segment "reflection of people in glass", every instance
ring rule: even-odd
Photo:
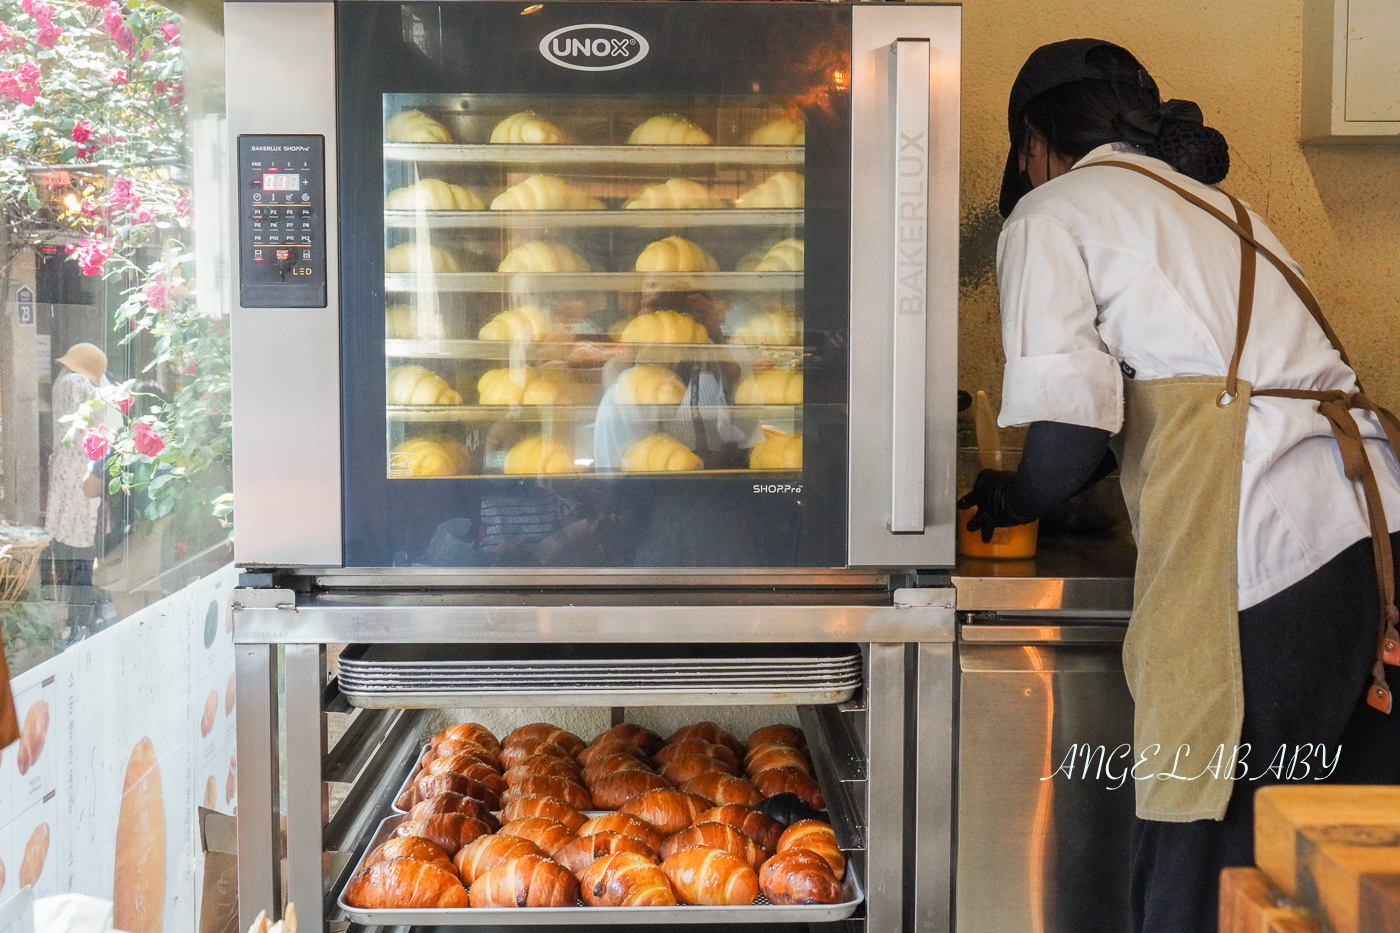
[[[107,364],[106,354],[92,343],[77,343],[55,361],[65,368],[54,383],[52,392],[53,446],[49,464],[49,479],[44,528],[55,538],[54,559],[61,566],[59,583],[87,585],[91,582],[91,556],[77,553],[94,547],[99,501],[88,497],[83,489],[91,461],[82,446],[65,446],[64,439],[69,427],[62,419],[77,413],[82,406],[95,398]]]

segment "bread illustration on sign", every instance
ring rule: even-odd
[[[426,436],[410,439],[393,448],[390,457],[391,470],[399,461],[407,468],[407,475],[415,477],[447,477],[461,475],[466,471],[467,455],[458,443],[448,438],[437,436]],[[392,475],[401,475],[397,471]]]
[[[516,342],[528,342],[542,340],[549,332],[549,322],[544,312],[536,307],[527,305],[503,311],[497,314],[480,329],[478,337],[483,340],[502,340]]]
[[[43,871],[50,843],[50,828],[46,821],[36,826],[25,845],[18,878],[21,888],[31,887],[36,883]]]
[[[38,759],[44,749],[49,721],[49,706],[46,700],[41,699],[34,702],[28,709],[21,729],[16,762],[20,775],[26,774]]]
[[[452,141],[450,133],[441,123],[421,111],[415,110],[407,110],[396,115],[388,121],[385,131],[385,139],[390,142],[431,143],[446,143]]]
[[[486,203],[476,194],[467,188],[438,179],[424,178],[412,185],[393,190],[386,197],[385,210],[425,211],[430,210],[483,210]]]
[[[669,368],[650,364],[637,364],[624,371],[617,379],[616,401],[625,404],[678,405],[685,397],[686,387]]]
[[[492,210],[601,210],[604,206],[601,201],[574,187],[560,177],[546,175],[533,175],[508,188],[495,198],[490,205]]]
[[[700,470],[704,466],[701,458],[678,440],[664,433],[658,433],[637,441],[623,455],[621,467],[624,472],[676,472]]]
[[[212,774],[207,777],[203,799],[203,806],[207,809],[213,810],[217,808],[218,798],[218,785],[217,780]]]
[[[708,333],[703,325],[687,315],[672,310],[659,310],[639,315],[628,322],[618,337],[621,343],[711,344]]]
[[[761,470],[796,470],[802,468],[803,453],[801,432],[788,433],[765,428],[765,438],[751,449],[749,463],[750,469]]]
[[[231,673],[228,682],[225,693],[224,702],[224,712],[226,716],[232,714],[236,704],[235,695],[236,674]]]
[[[495,144],[515,144],[548,145],[558,144],[565,141],[565,135],[559,128],[530,111],[524,111],[508,116],[497,124],[491,134],[489,142]]]
[[[462,405],[462,397],[439,376],[431,370],[416,364],[407,364],[391,368],[388,373],[386,387],[386,398],[389,405]]]
[[[736,201],[736,206],[740,208],[791,209],[803,207],[805,194],[805,183],[803,175],[790,171],[782,171],[774,174],[761,183],[740,196]]]
[[[503,472],[509,475],[564,474],[578,472],[572,452],[560,443],[537,434],[517,443],[507,452]]]
[[[385,273],[409,273],[432,272],[453,273],[461,271],[461,266],[452,254],[443,249],[424,242],[409,242],[387,249],[385,255]]]
[[[542,376],[535,370],[524,368],[500,368],[486,371],[480,378],[477,385],[480,405],[548,405],[566,402],[564,387],[554,378]]]
[[[207,738],[210,734],[217,716],[218,704],[218,695],[217,690],[211,690],[207,696],[202,717],[200,721],[200,731],[202,737]]]
[[[129,758],[124,780],[116,830],[113,893],[113,924],[115,928],[133,933],[161,933],[166,889],[166,827],[162,787],[157,757],[151,739],[142,737],[135,745]]]
[[[790,271],[802,271],[804,267],[804,240],[797,238],[789,238],[780,241],[768,250],[753,270],[759,272]]]
[[[803,343],[803,323],[793,315],[783,311],[771,311],[752,316],[742,324],[735,328],[730,342],[738,344],[753,345],[794,346]]]
[[[510,250],[498,265],[498,271],[506,273],[523,272],[569,272],[574,273],[591,271],[588,262],[568,247],[555,242],[545,241],[532,241],[520,245]]]
[[[774,369],[746,377],[736,387],[734,398],[736,404],[745,405],[773,405],[798,404],[803,401],[803,384],[801,371]]]
[[[642,251],[635,263],[635,269],[639,272],[716,272],[719,266],[710,254],[693,242],[682,237],[673,235],[651,243]]]
[[[729,207],[730,203],[695,181],[679,178],[674,178],[661,183],[647,186],[623,205],[625,209],[716,209]]]
[[[758,146],[793,146],[805,144],[805,123],[800,117],[784,116],[773,120],[753,131],[746,140],[747,145]]]
[[[713,141],[711,136],[699,127],[687,120],[674,114],[661,114],[652,117],[636,127],[631,133],[627,141],[628,145],[711,145]]]

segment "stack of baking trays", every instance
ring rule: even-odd
[[[757,729],[743,742],[711,721],[684,726],[666,738],[640,726],[622,722],[586,742],[570,732],[542,722],[519,727],[500,740],[478,723],[460,723],[442,730],[424,747],[395,801],[394,814],[384,819],[337,901],[348,919],[368,925],[585,924],[754,922],[799,923],[841,920],[853,915],[864,897],[854,870],[825,817],[825,800],[801,729],[780,723]]]

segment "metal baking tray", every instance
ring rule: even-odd
[[[504,227],[517,231],[523,228],[560,229],[603,228],[654,229],[732,227],[768,227],[795,228],[803,225],[803,209],[761,209],[720,208],[716,209],[660,209],[496,211],[488,210],[464,211],[438,210],[384,210],[385,227],[415,229],[499,229]]]
[[[703,362],[728,362],[788,366],[801,361],[806,352],[803,345],[784,346],[728,343],[720,344],[680,344],[620,343],[580,340],[551,340],[532,342],[495,341],[471,339],[432,339],[392,338],[385,341],[385,357],[396,359],[455,359],[520,362],[566,362],[574,355],[584,351],[623,361],[641,359],[653,363]]]
[[[785,271],[763,272],[720,272],[713,272],[432,272],[398,272],[385,274],[385,290],[391,292],[431,290],[441,293],[551,293],[677,291],[774,292],[797,292],[803,289],[803,273]]]
[[[343,900],[343,889],[337,895],[336,904],[352,922],[368,925],[449,926],[514,925],[606,925],[724,923],[814,923],[844,920],[854,914],[865,897],[852,860],[848,858],[841,903],[829,905],[772,905],[761,894],[752,905],[733,907],[689,906],[667,907],[603,908],[583,906],[551,908],[402,909],[363,909],[350,906]],[[382,820],[364,855],[386,841],[404,816],[396,815]]]
[[[581,421],[596,418],[597,405],[391,405],[386,405],[386,419],[395,422],[477,422],[485,423],[503,421],[549,422]],[[688,418],[713,419],[725,414],[760,421],[800,421],[802,405],[781,405],[683,406],[676,405],[628,405],[623,411],[629,419],[640,422],[670,420],[681,410]]]
[[[507,164],[513,167],[528,165],[622,165],[661,166],[731,164],[735,165],[802,166],[805,160],[805,146],[584,145],[417,143],[388,142],[383,145],[384,161],[433,163],[454,162]]]
[[[664,671],[686,668],[712,670],[764,667],[790,671],[799,666],[811,667],[859,665],[862,657],[858,647],[847,644],[794,645],[785,643],[732,645],[690,644],[626,645],[626,656],[619,656],[619,646],[583,644],[540,645],[418,645],[405,643],[349,644],[339,656],[340,669],[464,669],[521,670],[536,669],[553,673],[563,669],[605,668]],[[663,606],[656,611],[664,616]]]

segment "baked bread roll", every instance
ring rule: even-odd
[[[546,857],[545,853],[530,841],[514,836],[484,835],[474,840],[455,855],[454,863],[462,879],[469,885],[482,875],[499,864],[527,855]]]
[[[412,241],[387,249],[385,255],[385,273],[409,273],[430,272],[453,273],[461,271],[460,265],[454,256],[445,250],[424,242]]]
[[[416,780],[395,802],[399,809],[407,811],[421,802],[449,792],[477,798],[494,809],[499,805],[499,791],[491,789],[488,785],[457,772],[446,771],[436,774],[425,774]],[[500,775],[490,772],[497,782],[501,781]],[[478,763],[477,768],[485,768]]]
[[[467,188],[438,179],[424,178],[411,185],[393,190],[386,196],[385,210],[425,211],[434,210],[485,210],[485,202],[476,194]]]
[[[735,201],[737,208],[787,209],[800,208],[804,206],[805,182],[803,175],[789,171],[782,171],[775,174],[742,195]]]
[[[439,376],[431,370],[417,364],[409,364],[391,368],[387,375],[386,394],[388,404],[401,405],[461,405],[462,396],[455,391]]]
[[[734,752],[736,756],[742,756],[745,752],[744,745],[737,740],[734,736],[714,722],[708,721],[700,721],[680,728],[665,740],[670,744],[676,743],[691,739],[701,739],[708,742],[724,745]]]
[[[526,305],[499,312],[479,330],[479,338],[483,340],[497,340],[517,342],[529,342],[541,340],[549,333],[549,322],[543,311],[537,307]]]
[[[448,739],[427,747],[420,760],[420,766],[425,768],[432,762],[458,754],[463,754],[474,760],[479,761],[499,771],[499,752],[474,742],[455,739]]]
[[[662,863],[662,870],[670,882],[678,900],[683,904],[740,906],[751,904],[759,892],[757,875],[753,868],[741,858],[721,849],[702,847],[691,847],[677,851]]]
[[[488,369],[477,382],[479,401],[481,405],[550,405],[566,402],[565,390],[557,380],[541,376],[537,371],[526,368]]]
[[[636,272],[716,272],[719,266],[711,255],[695,243],[682,237],[673,235],[651,243],[639,254],[635,264]]]
[[[646,760],[646,753],[637,745],[626,739],[615,738],[602,741],[597,740],[577,754],[576,758],[578,763],[585,768],[601,758],[617,754],[627,754],[642,760]]]
[[[550,856],[566,845],[576,837],[567,827],[557,821],[544,817],[527,817],[504,824],[499,831],[499,835],[519,837],[533,843]]]
[[[800,404],[803,400],[803,381],[801,372],[778,369],[772,369],[742,379],[735,390],[734,398],[737,405],[783,405]]]
[[[686,390],[685,386],[671,370],[663,366],[648,364],[638,364],[627,369],[618,377],[616,398],[619,403],[630,404],[677,405],[683,400]]]
[[[573,834],[588,820],[577,809],[564,799],[548,795],[532,795],[512,799],[501,812],[500,819],[504,822],[510,822],[531,817],[544,817],[555,821],[563,825]]]
[[[576,810],[594,809],[593,802],[588,791],[570,777],[558,775],[535,775],[526,778],[507,790],[500,801],[507,806],[513,801],[524,797],[535,796],[552,796],[563,800]]]
[[[432,143],[446,143],[452,141],[451,136],[445,126],[419,110],[407,110],[396,115],[388,121],[385,131],[385,140],[391,142]]]
[[[141,737],[132,748],[124,776],[116,826],[112,895],[114,928],[131,931],[161,930],[167,886],[167,831],[164,796],[157,754],[150,737]],[[33,886],[41,874],[49,847],[50,829],[45,821],[34,829],[25,847],[18,875],[20,886]],[[12,830],[14,842],[18,842],[21,827],[15,824]],[[16,790],[22,785],[15,781]]]
[[[566,749],[556,744],[538,739],[529,739],[520,741],[508,748],[501,751],[501,763],[508,768],[513,767],[536,755],[544,755],[561,759],[567,761],[573,761],[572,757]]]
[[[804,267],[804,240],[797,238],[789,238],[780,241],[768,250],[755,267],[753,271],[762,272],[802,271]]]
[[[627,141],[628,145],[711,145],[713,141],[710,135],[691,122],[673,114],[662,114],[651,117],[636,127],[631,133]]]
[[[677,786],[702,773],[711,772],[734,773],[735,768],[722,760],[699,754],[676,756],[661,768],[661,775],[673,784]]]
[[[770,858],[762,866],[759,872],[760,889],[772,904],[781,905],[830,904],[844,900],[840,881],[825,860],[815,853],[802,849],[789,849]]]
[[[670,835],[690,825],[697,814],[710,807],[708,802],[694,795],[670,789],[655,789],[628,800],[617,812],[635,816],[652,825],[664,835]]]
[[[475,797],[453,792],[444,792],[415,804],[408,812],[408,819],[416,821],[435,815],[454,813],[460,813],[482,821],[488,825],[495,820],[491,812],[497,808]]]
[[[792,146],[805,144],[805,124],[802,119],[791,116],[784,116],[775,119],[753,131],[745,142],[748,146]]]
[[[422,820],[405,820],[393,830],[393,837],[417,836],[431,841],[449,855],[453,855],[463,847],[478,838],[494,831],[499,825],[493,815],[489,820],[480,819],[461,813],[435,814]]]
[[[803,329],[802,322],[792,315],[782,311],[775,311],[755,315],[736,328],[730,339],[731,343],[750,345],[796,346],[803,342]]]
[[[756,746],[750,749],[744,759],[745,772],[752,776],[762,771],[777,767],[793,767],[811,776],[812,770],[807,758],[803,752],[789,745],[770,744]]]
[[[437,733],[429,743],[435,747],[443,742],[452,740],[472,743],[491,750],[499,752],[500,744],[497,738],[487,727],[475,722],[468,722],[451,725]]]
[[[657,765],[664,766],[675,758],[687,755],[703,755],[720,760],[731,766],[729,769],[731,773],[737,773],[739,758],[732,749],[724,745],[711,742],[701,738],[693,738],[667,744],[654,753],[653,759]]]
[[[676,906],[677,900],[668,879],[658,866],[638,852],[616,852],[600,857],[582,870],[580,877],[581,894],[586,905],[598,907],[629,907]]]
[[[819,810],[826,808],[824,796],[819,784],[810,776],[797,768],[789,767],[774,767],[755,774],[751,778],[755,786],[764,797],[770,797],[780,793],[793,793],[811,806]]]
[[[492,210],[601,210],[604,206],[602,202],[579,189],[575,188],[559,177],[546,175],[534,175],[508,188],[494,199],[490,206]]]
[[[682,849],[694,846],[721,849],[744,860],[756,871],[767,857],[767,853],[760,845],[731,826],[721,823],[696,823],[676,833],[664,840],[656,854],[664,861]]]
[[[772,744],[786,745],[803,750],[807,749],[807,744],[804,732],[798,727],[785,724],[775,724],[759,728],[751,733],[746,742],[746,750],[751,751],[758,746]]]
[[[466,472],[467,458],[465,451],[455,441],[439,436],[426,436],[410,439],[392,449],[391,463],[396,462],[394,455],[406,456],[411,477],[444,477],[461,475]]]
[[[604,776],[590,786],[590,792],[594,803],[598,809],[614,810],[623,806],[626,802],[651,790],[668,788],[672,786],[668,780],[657,774],[643,770],[628,770],[615,772]]]
[[[505,772],[504,778],[508,786],[514,786],[527,777],[535,775],[558,775],[573,778],[576,782],[580,781],[581,768],[572,760],[545,754],[535,754],[525,758]]]
[[[663,833],[653,824],[635,815],[621,812],[605,813],[590,820],[578,830],[578,836],[582,837],[603,832],[614,832],[638,840],[654,853],[664,837]]]
[[[371,851],[360,864],[362,869],[381,861],[397,858],[415,859],[438,865],[458,876],[458,871],[452,861],[443,849],[424,837],[405,836],[390,839]]]
[[[343,896],[347,904],[360,909],[451,909],[469,907],[467,891],[455,873],[436,863],[407,858],[394,858],[375,863],[353,875],[344,889]]]
[[[528,724],[515,729],[502,740],[503,747],[507,748],[516,746],[530,740],[542,741],[556,745],[564,749],[571,756],[582,750],[587,745],[581,738],[552,724],[540,722]]]
[[[498,754],[484,747],[467,743],[451,742],[438,746],[439,754],[430,760],[423,768],[428,773],[439,773],[445,771],[457,771],[461,773],[467,773],[464,769],[475,763],[484,764],[494,769],[500,769]]]
[[[699,344],[710,344],[711,340],[704,326],[686,314],[669,310],[659,310],[638,315],[626,324],[619,337],[621,343]]]
[[[727,804],[755,805],[762,799],[754,786],[748,781],[736,776],[716,771],[708,771],[696,775],[680,785],[680,789],[708,800],[716,806]]]
[[[645,187],[638,194],[623,205],[624,209],[716,209],[728,207],[729,203],[699,183],[686,179],[674,178],[662,183]]]
[[[503,473],[511,475],[564,474],[578,472],[572,452],[560,443],[535,435],[517,443],[507,452]]]
[[[652,774],[653,769],[650,765],[631,755],[619,753],[597,759],[583,770],[582,777],[585,786],[592,787],[605,777],[617,773],[628,771],[638,771]]]
[[[702,469],[703,465],[701,458],[678,440],[663,433],[657,433],[634,443],[623,455],[621,467],[624,472],[671,472],[692,471]]]
[[[491,907],[574,907],[579,899],[579,883],[565,868],[549,859],[533,855],[526,855],[498,865],[476,878],[470,890],[470,906],[474,908]]]
[[[803,464],[803,441],[802,434],[797,432],[789,433],[765,428],[765,438],[750,450],[749,468],[759,470],[792,470],[801,469]]]
[[[658,734],[651,730],[631,723],[624,722],[614,726],[593,738],[589,746],[596,746],[608,741],[621,740],[628,742],[642,749],[645,753],[650,754],[662,747],[664,741]]]
[[[730,825],[759,844],[769,853],[776,851],[778,841],[785,828],[782,824],[749,806],[735,805],[722,805],[698,814],[695,823],[710,822],[718,822]]]
[[[553,858],[577,876],[594,861],[607,855],[620,852],[635,853],[654,865],[654,853],[646,844],[636,839],[613,832],[604,832],[576,838],[554,854]]]
[[[564,133],[557,127],[530,111],[524,111],[507,117],[498,123],[492,131],[489,142],[495,144],[513,144],[552,145],[564,142]]]
[[[505,273],[527,272],[532,273],[550,273],[557,272],[576,273],[592,271],[587,261],[565,245],[550,241],[529,241],[510,250],[498,265],[498,271]]]
[[[792,824],[783,832],[778,841],[775,854],[794,849],[806,850],[818,855],[829,865],[839,881],[844,877],[845,855],[839,850],[834,831],[830,825],[816,820],[802,820]]]
[[[385,327],[386,339],[410,339],[414,337],[416,332],[413,326],[413,310],[411,306],[406,304],[398,304],[386,307],[385,318]]]

